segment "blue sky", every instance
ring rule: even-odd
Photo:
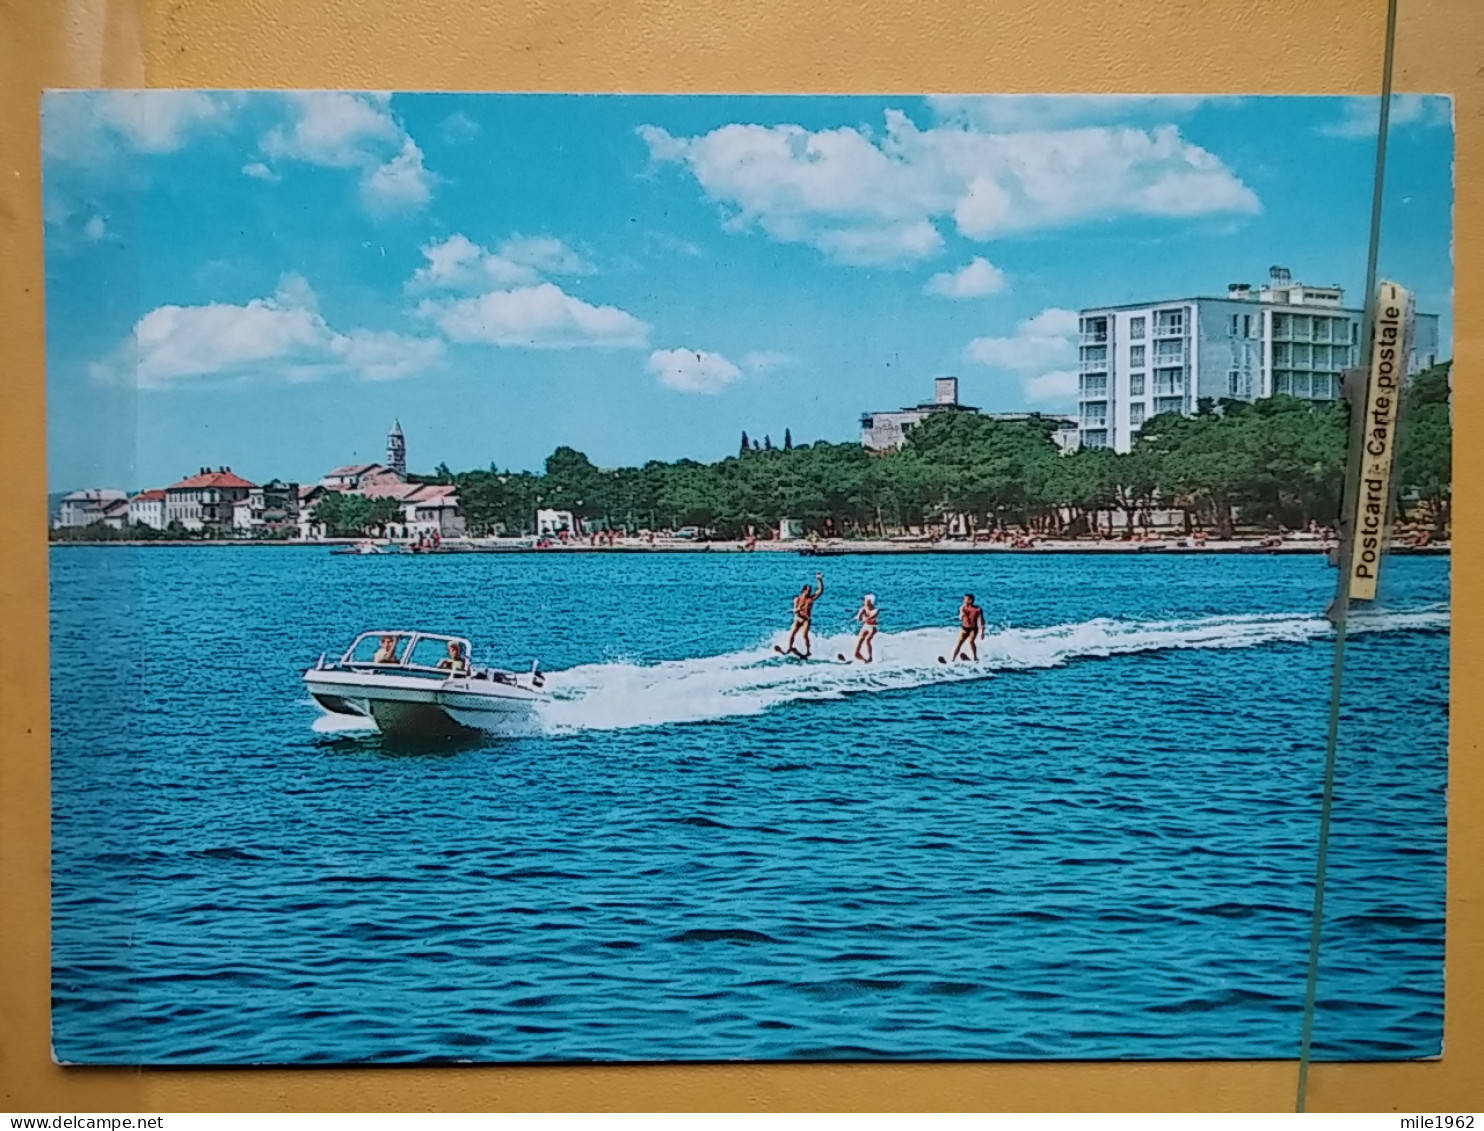
[[[413,468],[537,468],[556,445],[575,445],[603,467],[688,457],[710,461],[735,451],[740,433],[800,441],[855,439],[860,413],[926,400],[933,376],[959,375],[963,400],[985,409],[1067,411],[1076,399],[1070,311],[1087,306],[1215,293],[1282,263],[1301,281],[1341,284],[1359,306],[1370,206],[1375,100],[1323,97],[863,97],[581,96],[148,91],[48,93],[42,109],[47,282],[49,478],[52,489],[161,487],[204,466],[228,465],[249,479],[316,480],[334,464],[382,458],[388,426],[401,419]],[[1394,107],[1381,268],[1440,316],[1444,355],[1452,353],[1452,125],[1448,99],[1401,95]]]

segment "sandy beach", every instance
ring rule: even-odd
[[[1027,544],[949,539],[843,539],[760,541],[750,547],[742,540],[698,541],[657,536],[652,542],[647,538],[618,538],[611,544],[594,544],[586,540],[535,547],[528,538],[448,539],[439,549],[416,551],[420,554],[517,553],[573,554],[616,553],[780,553],[814,557],[892,554],[1275,554],[1324,554],[1336,548],[1335,541],[1310,538],[1274,540],[1271,536],[1199,541],[1185,538],[1138,541],[1075,539],[1046,539]],[[361,538],[327,538],[313,541],[292,541],[240,539],[202,540],[60,540],[49,543],[54,546],[201,547],[269,547],[336,548],[371,541],[383,554],[410,553],[401,543]],[[1443,541],[1420,545],[1393,542],[1387,552],[1400,555],[1448,555],[1452,543]]]
[[[1201,541],[1186,538],[1139,541],[1076,539],[1047,539],[1022,544],[954,539],[843,539],[758,541],[750,547],[742,540],[697,541],[658,537],[651,541],[646,538],[619,538],[611,544],[595,544],[586,540],[532,547],[527,540],[502,538],[450,540],[434,553],[504,552],[577,553],[781,553],[812,557],[894,554],[1200,554],[1321,554],[1337,548],[1333,539],[1295,538],[1278,541],[1270,536]],[[1450,543],[1438,542],[1422,546],[1396,543],[1389,548],[1391,553],[1441,555],[1450,553]]]

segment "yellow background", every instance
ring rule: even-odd
[[[847,6],[811,0],[147,0],[0,0],[0,73],[5,105],[0,147],[0,426],[4,475],[0,482],[0,627],[0,1111],[575,1109],[869,1109],[1130,1110],[1291,1109],[1294,1063],[795,1065],[198,1071],[60,1070],[48,1056],[48,747],[42,232],[39,181],[38,93],[46,86],[256,87],[582,91],[1374,93],[1379,89],[1385,0],[868,0]],[[1435,1063],[1315,1066],[1310,1081],[1310,1109],[1454,1111],[1484,1106],[1484,980],[1481,915],[1484,698],[1476,626],[1484,448],[1456,444],[1456,522],[1445,1058]],[[1484,5],[1477,0],[1401,0],[1396,88],[1457,96],[1455,388],[1460,436],[1484,423],[1484,400],[1477,388],[1484,303]]]

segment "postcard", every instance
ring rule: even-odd
[[[654,96],[73,90],[44,98],[51,606],[53,1054],[61,1063],[183,1065],[606,1061],[1292,1059],[1300,1046],[1335,630],[1328,618],[1350,429],[1342,378],[1366,361],[1367,251],[1377,133],[1377,100],[1333,97]],[[1442,1054],[1451,498],[1452,101],[1406,94],[1393,103],[1379,272],[1410,297],[1390,315],[1402,401],[1396,500],[1377,598],[1350,616],[1313,1048],[1319,1060],[1409,1060]]]

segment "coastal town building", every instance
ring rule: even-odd
[[[227,466],[213,470],[204,467],[195,475],[173,484],[165,489],[166,526],[176,522],[186,531],[224,533],[233,530],[235,506],[245,500],[255,485],[235,474]]]
[[[1296,396],[1321,407],[1340,397],[1340,373],[1358,364],[1362,309],[1345,307],[1342,287],[1307,285],[1293,280],[1288,268],[1274,266],[1266,284],[1255,290],[1248,283],[1232,284],[1225,298],[1199,296],[1084,309],[1079,312],[1079,408],[1077,420],[1082,445],[1127,452],[1145,421],[1163,412],[1195,413],[1201,400],[1254,400],[1281,394]],[[1417,312],[1406,373],[1411,377],[1436,362],[1439,348],[1438,315]]]
[[[129,499],[129,522],[134,525],[146,526],[156,530],[163,530],[167,524],[166,515],[166,494],[164,490],[153,489],[141,492]]]
[[[296,536],[301,540],[317,540],[326,536],[326,529],[324,524],[315,521],[313,515],[315,505],[330,492],[320,484],[299,485],[297,493],[297,509]]]
[[[387,462],[387,468],[405,480],[406,474],[406,448],[405,439],[398,420],[394,420],[394,424],[388,435]]]
[[[466,524],[460,512],[456,487],[449,484],[407,483],[405,439],[399,421],[395,421],[387,436],[387,462],[345,465],[328,472],[310,494],[300,488],[298,503],[300,536],[305,538],[322,537],[324,532],[312,520],[313,507],[325,493],[359,494],[373,500],[390,500],[398,506],[398,517],[387,524],[385,534],[393,538],[410,538],[437,533],[441,539],[465,534]]]
[[[403,475],[390,468],[378,463],[366,463],[340,466],[331,470],[320,481],[320,485],[329,490],[352,493],[364,493],[367,488],[380,485],[399,484],[404,482]]]
[[[130,510],[129,501],[125,498],[114,500],[103,509],[100,518],[102,525],[111,529],[122,531],[129,527],[130,517]]]
[[[362,493],[369,499],[389,499],[400,507],[400,517],[387,524],[386,535],[393,538],[411,538],[436,533],[442,538],[463,536],[466,529],[465,521],[460,513],[456,487],[448,484],[381,483],[369,486]]]
[[[80,528],[95,524],[103,523],[106,512],[116,503],[127,500],[126,492],[104,487],[73,492],[61,498],[54,528]]]
[[[936,378],[934,382],[934,396],[932,401],[892,411],[863,413],[861,420],[863,446],[874,451],[888,451],[898,449],[904,444],[911,431],[933,412],[956,412],[977,413],[978,409],[959,403],[958,378],[948,376]]]
[[[1079,439],[1077,418],[1058,415],[1025,412],[981,413],[979,409],[959,403],[958,378],[949,376],[935,378],[933,401],[893,411],[871,412],[861,415],[862,445],[870,451],[887,452],[901,448],[914,428],[931,414],[942,412],[963,412],[1001,421],[1051,420],[1056,426],[1052,439],[1064,454],[1077,449]]]
[[[405,483],[407,478],[406,465],[406,445],[399,421],[395,421],[387,436],[387,460],[385,464],[375,463],[350,464],[334,468],[320,480],[320,485],[330,490],[353,493],[364,493],[370,487]]]
[[[300,486],[275,479],[266,484],[252,488],[244,499],[237,502],[233,509],[233,528],[254,537],[281,537],[298,533]]]

